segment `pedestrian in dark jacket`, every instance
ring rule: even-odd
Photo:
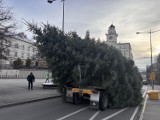
[[[31,71],[30,75],[27,76],[28,86],[28,90],[31,90],[29,89],[33,90],[33,83],[35,80],[35,78],[32,72]]]

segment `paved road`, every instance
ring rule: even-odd
[[[130,120],[131,117],[135,109],[135,107],[123,109],[109,109],[105,111],[101,111],[89,107],[88,104],[75,105],[70,103],[66,103],[62,102],[61,98],[56,98],[52,99],[43,101],[36,102],[20,105],[0,109],[0,118],[3,120],[108,120],[110,117],[113,119],[111,120]],[[120,112],[119,114],[115,115],[114,114]],[[112,117],[111,117],[112,115],[114,116]]]
[[[9,107],[0,109],[0,119],[5,120],[57,120],[88,120],[106,120],[110,119],[115,120],[133,120],[132,117],[137,107],[134,107],[122,109],[108,109],[105,111],[101,111],[89,107],[88,104],[76,105],[74,105],[70,103],[63,103],[61,99],[62,98],[56,98],[48,100],[42,101],[41,101],[25,104]],[[24,101],[34,99],[45,97],[60,95],[55,89],[43,89],[41,85],[41,83],[45,81],[43,80],[37,80],[34,84],[34,90],[27,90],[27,81],[24,79],[15,79],[10,80],[4,79],[0,79],[0,105],[5,104]],[[146,89],[145,85],[143,89]],[[144,90],[141,91],[144,93]]]

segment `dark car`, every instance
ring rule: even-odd
[[[148,81],[147,80],[143,80],[143,84],[146,85],[148,85]]]

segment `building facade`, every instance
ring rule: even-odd
[[[106,43],[110,46],[112,46],[121,51],[122,55],[126,57],[128,59],[133,59],[132,51],[130,43],[117,43],[118,34],[117,33],[114,25],[112,24],[108,29],[107,33],[106,34]]]
[[[37,57],[38,52],[37,48],[34,43],[34,42],[27,38],[25,34],[23,33],[15,34],[11,33],[13,34],[12,36],[14,37],[11,37],[7,38],[7,42],[6,40],[5,43],[2,44],[9,47],[6,48],[6,52],[5,55],[7,58],[7,60],[1,59],[1,67],[4,68],[4,66],[8,68],[10,66],[12,66],[13,62],[14,61],[18,59],[19,57],[22,60],[24,65],[25,65],[25,63],[28,58],[31,59],[33,65],[34,64],[35,64]]]

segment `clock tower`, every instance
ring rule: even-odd
[[[117,44],[117,40],[118,34],[116,33],[115,26],[113,24],[109,27],[108,31],[108,35],[106,32],[107,40],[107,42],[114,43],[112,44]]]

